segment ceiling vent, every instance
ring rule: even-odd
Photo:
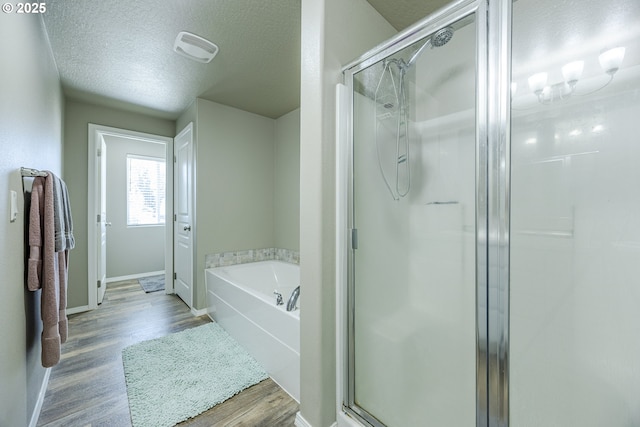
[[[174,52],[201,63],[208,63],[215,57],[219,49],[217,45],[201,37],[191,33],[182,31],[177,35],[174,45]]]

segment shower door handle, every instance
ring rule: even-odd
[[[188,226],[184,226],[183,230],[186,231],[191,231],[191,227],[189,224]]]

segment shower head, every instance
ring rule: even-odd
[[[446,44],[450,41],[453,36],[454,31],[452,27],[446,27],[439,30],[422,45],[411,57],[406,63],[407,68],[413,65],[413,64],[417,59],[425,48],[430,45],[433,47],[440,47]]]
[[[440,47],[444,45],[450,41],[453,36],[454,31],[452,27],[445,27],[445,28],[438,30],[431,38],[433,46]]]

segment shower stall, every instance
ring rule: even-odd
[[[640,3],[636,0],[521,0],[455,1],[344,67],[344,85],[338,86],[337,190],[338,426],[401,427],[536,426],[627,427],[640,425],[640,75]]]

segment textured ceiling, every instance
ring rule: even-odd
[[[164,0],[86,0],[82,1],[48,0],[44,19],[65,93],[68,97],[128,110],[141,111],[161,117],[175,119],[198,97],[268,117],[276,118],[298,107],[300,91],[300,0]],[[446,2],[441,0],[368,0],[395,28],[401,30],[420,19]],[[175,37],[181,31],[188,31],[210,40],[219,46],[220,51],[211,63],[203,65],[172,52]]]
[[[175,118],[198,96],[269,117],[277,117],[299,107],[300,24],[300,0],[169,0],[161,2],[154,0],[95,0],[81,1],[48,0],[44,19],[65,92],[70,97],[126,108],[132,104],[160,116]],[[221,50],[210,64],[194,62],[171,51],[175,38],[180,31],[189,31],[217,43]]]
[[[400,31],[406,28],[447,4],[452,0],[395,0],[391,1],[387,0],[367,0],[396,30]]]

